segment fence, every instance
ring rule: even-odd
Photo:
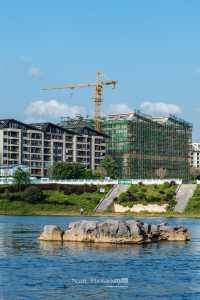
[[[102,180],[98,179],[93,180],[95,179],[88,180],[90,179],[78,180],[73,180],[75,179],[69,180],[51,180],[47,178],[43,178],[39,179],[31,178],[31,183],[34,184],[53,184],[74,185],[105,185],[130,184],[137,184],[142,183],[146,185],[156,184],[157,185],[165,183],[165,182],[169,182],[173,181],[174,182],[178,185],[182,184],[182,179],[115,179],[117,180],[106,179]],[[13,184],[14,182],[12,177],[5,178],[3,177],[1,178],[0,179],[0,184]]]

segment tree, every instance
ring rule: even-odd
[[[14,177],[14,181],[18,188],[18,191],[21,191],[22,186],[27,186],[30,182],[30,178],[28,173],[21,168],[18,168],[15,172]]]
[[[74,162],[73,163],[69,162],[57,162],[52,165],[49,170],[49,177],[56,180],[73,179],[83,179],[87,178],[92,174],[89,174],[87,169],[82,165],[80,163]]]
[[[42,190],[41,191],[38,187],[34,186],[30,186],[26,188],[24,192],[24,201],[28,202],[33,203],[41,202],[45,200],[45,196]]]
[[[112,157],[113,156],[107,155],[106,155],[103,160],[102,159],[99,169],[98,167],[98,172],[102,174],[103,176],[107,176],[111,178],[116,178],[117,174],[117,165],[115,161]]]

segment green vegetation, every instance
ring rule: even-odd
[[[99,173],[103,176],[107,176],[111,178],[116,178],[117,174],[117,165],[115,161],[116,160],[113,160],[112,156],[108,155],[106,155],[103,160],[102,160],[99,168],[98,169]]]
[[[176,185],[172,182],[173,183],[165,183],[161,185],[145,185],[141,184],[137,185],[131,185],[128,191],[124,193],[121,194],[116,200],[116,202],[124,206],[132,207],[135,204],[148,204],[150,203],[163,204],[167,203],[169,206],[168,205],[168,210],[172,210],[176,203],[175,198]]]
[[[65,189],[61,190],[58,185],[58,189],[41,189],[36,186],[28,186],[24,191],[16,192],[17,191],[7,193],[6,188],[0,195],[0,214],[27,215],[56,215],[79,214],[82,207],[85,214],[93,213],[94,209],[101,199],[110,188],[110,186],[105,186],[105,192],[103,193],[100,192],[100,187],[96,186],[94,192],[94,187],[92,188],[86,186],[82,186],[82,191],[79,186],[76,191],[74,188],[74,193],[70,193],[71,187],[67,188],[65,185]]]
[[[21,190],[23,186],[27,186],[30,182],[30,179],[29,174],[22,169],[20,168],[18,168],[15,173],[14,176],[14,181],[18,189],[18,191],[22,191]]]
[[[100,193],[100,186],[91,186],[87,185],[83,186],[71,185],[47,184],[41,185],[30,185],[26,187],[23,185],[20,192],[16,185],[0,185],[0,214],[19,215],[67,215],[80,214],[80,209],[83,208],[85,214],[93,214],[96,206],[103,197],[109,190],[112,186],[105,186],[105,193]],[[178,217],[200,217],[200,185],[198,185],[196,190],[187,207],[185,213],[177,213],[171,210],[175,203],[175,195],[176,185],[172,184],[154,185],[131,185],[127,193],[122,193],[115,201],[122,205],[131,207],[135,204],[140,203],[146,204],[151,203],[156,203],[160,204],[169,203],[169,210],[165,213],[152,213],[142,212],[138,214],[140,217],[149,216]],[[112,207],[110,207],[105,214],[111,215],[115,215],[112,211]],[[127,211],[126,215],[132,216],[133,214]]]
[[[49,177],[56,180],[73,179],[90,179],[98,177],[94,175],[93,175],[91,170],[86,169],[82,164],[75,162],[56,162],[58,163],[54,163],[49,169]]]
[[[187,207],[186,208],[185,212],[191,214],[200,214],[200,185],[197,185],[197,187],[192,197],[188,203]]]

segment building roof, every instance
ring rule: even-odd
[[[72,130],[71,129],[77,133],[81,135],[97,136],[110,137],[104,133],[98,131],[90,127],[86,126],[81,126],[83,127],[73,127],[68,129]]]
[[[104,120],[107,121],[117,121],[126,120],[126,121],[130,120],[130,121],[135,119],[138,118],[151,122],[155,122],[161,125],[169,124],[167,125],[173,124],[185,126],[190,127],[192,127],[192,124],[182,119],[175,116],[176,115],[171,115],[163,117],[154,117],[143,113],[137,110],[136,111],[127,113],[117,114],[111,114]]]
[[[39,128],[36,128],[30,124],[27,124],[22,122],[15,119],[0,119],[0,129],[9,128],[13,128],[13,129],[15,128],[20,129],[24,128],[34,130],[38,130],[39,132]],[[12,126],[15,125],[17,126]]]
[[[70,129],[67,129],[56,124],[49,122],[45,122],[41,123],[33,123],[30,125],[41,130],[45,132],[48,131],[49,128],[55,128],[60,130],[64,132],[69,134],[74,135],[76,134],[76,132]]]
[[[195,151],[200,151],[200,143],[192,143],[191,147],[192,145],[192,149],[190,150]]]

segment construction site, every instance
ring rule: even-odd
[[[102,121],[102,130],[110,137],[107,141],[106,151],[116,160],[118,167],[118,173],[121,178],[176,178],[189,179],[189,166],[188,157],[192,136],[192,125],[174,116],[156,118],[145,115],[140,112],[134,112],[134,113],[115,115],[110,115]]]
[[[172,115],[165,117],[153,117],[138,111],[122,114],[115,114],[104,117],[101,116],[101,106],[103,101],[102,96],[104,86],[110,86],[114,89],[117,84],[117,80],[109,80],[103,81],[101,72],[97,71],[96,82],[94,83],[69,84],[59,87],[46,88],[43,90],[58,90],[91,87],[95,87],[95,94],[94,98],[95,106],[95,111],[94,118],[84,118],[80,116],[73,118],[63,117],[60,124],[64,128],[72,128],[89,127],[106,134],[106,153],[112,156],[117,163],[118,171],[118,178],[124,178],[146,179],[153,178],[179,178],[187,180],[190,178],[189,161],[189,153],[192,141],[192,125],[184,120]]]

